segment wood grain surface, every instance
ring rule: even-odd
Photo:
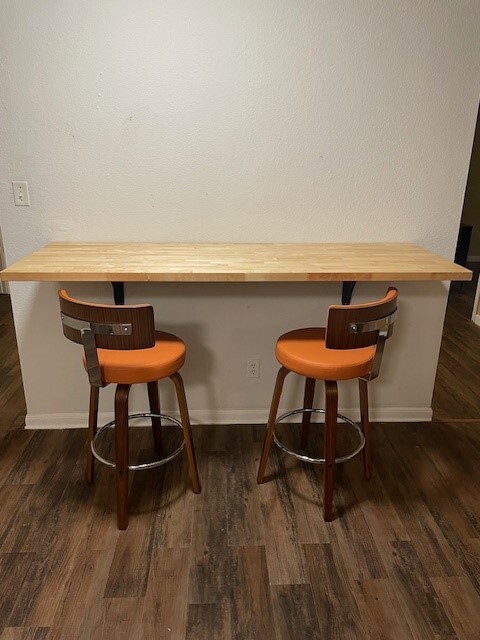
[[[0,279],[7,281],[181,281],[189,282],[242,281],[342,281],[449,280],[471,280],[470,271],[414,244],[399,243],[287,244],[192,244],[56,242],[36,251],[0,272]]]

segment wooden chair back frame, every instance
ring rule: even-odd
[[[147,348],[155,346],[155,333],[153,309],[150,305],[135,305],[123,306],[94,304],[79,301],[69,297],[65,290],[60,290],[59,294],[62,324],[65,337],[78,344],[83,344],[89,380],[91,385],[100,387],[105,385],[102,381],[97,352],[97,348],[120,350],[130,350]]]
[[[368,381],[375,379],[379,374],[385,342],[393,333],[393,328],[396,318],[398,290],[390,286],[386,295],[382,300],[367,304],[338,306],[334,305],[330,307],[329,311],[326,334],[326,347],[336,349],[353,349],[376,345],[376,350],[371,372],[362,378]]]

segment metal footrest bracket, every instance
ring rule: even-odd
[[[351,452],[336,458],[334,462],[341,463],[346,461],[357,455],[365,447],[365,437],[359,425],[343,415],[337,414],[337,418],[354,429],[357,432],[359,441],[357,447]],[[284,452],[302,461],[317,464],[321,464],[325,463],[325,458],[314,458],[305,454],[298,453],[279,441],[274,430],[273,437],[275,444]],[[325,410],[312,408],[313,409],[302,409],[304,408],[290,411],[280,416],[275,423],[275,429],[283,421],[287,418],[294,415],[306,413],[318,413],[325,414]]]
[[[182,451],[185,445],[184,439],[178,448],[171,454],[163,458],[150,462],[132,465],[128,467],[131,470],[145,470],[164,465],[178,456]],[[102,457],[96,450],[97,441],[105,431],[115,426],[115,419],[100,427],[91,443],[91,449],[92,453],[96,459],[110,467],[115,467],[115,462]],[[180,421],[172,417],[165,414],[141,413],[137,413],[135,414],[129,414],[128,420],[139,418],[159,418],[170,421],[173,425],[182,429],[182,425]]]

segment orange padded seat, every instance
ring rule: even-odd
[[[305,328],[284,333],[277,341],[275,354],[278,362],[291,371],[303,376],[324,380],[348,380],[366,375],[371,370],[376,348],[372,346],[356,349],[337,350],[325,348],[325,328]]]
[[[186,349],[184,342],[176,336],[165,332],[155,331],[155,345],[149,348],[126,351],[120,350],[97,349],[98,358],[102,380],[106,384],[112,383],[117,384],[129,384],[146,383],[168,377],[178,371],[185,363]],[[82,359],[87,370],[85,354]]]

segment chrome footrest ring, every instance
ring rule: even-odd
[[[337,414],[337,419],[339,419],[356,430],[359,438],[359,443],[355,450],[342,456],[335,458],[335,463],[342,463],[356,456],[365,446],[365,437],[359,425],[341,414]],[[274,430],[273,435],[273,439],[276,445],[284,452],[302,461],[317,464],[325,464],[325,458],[315,458],[296,452],[279,441]],[[290,411],[281,415],[275,422],[275,428],[285,419],[293,415],[308,413],[318,413],[325,414],[325,410],[312,408],[313,409],[302,409],[304,408]]]
[[[182,451],[185,445],[184,439],[179,447],[171,454],[163,458],[150,462],[132,465],[128,466],[129,470],[145,470],[164,465],[178,456]],[[102,457],[96,450],[96,444],[99,437],[107,430],[115,426],[115,420],[112,420],[99,428],[91,443],[91,449],[92,453],[97,460],[111,467],[115,467],[115,462]],[[183,430],[182,425],[180,421],[166,414],[142,413],[137,413],[135,414],[129,414],[128,420],[138,418],[161,418],[169,421]]]

